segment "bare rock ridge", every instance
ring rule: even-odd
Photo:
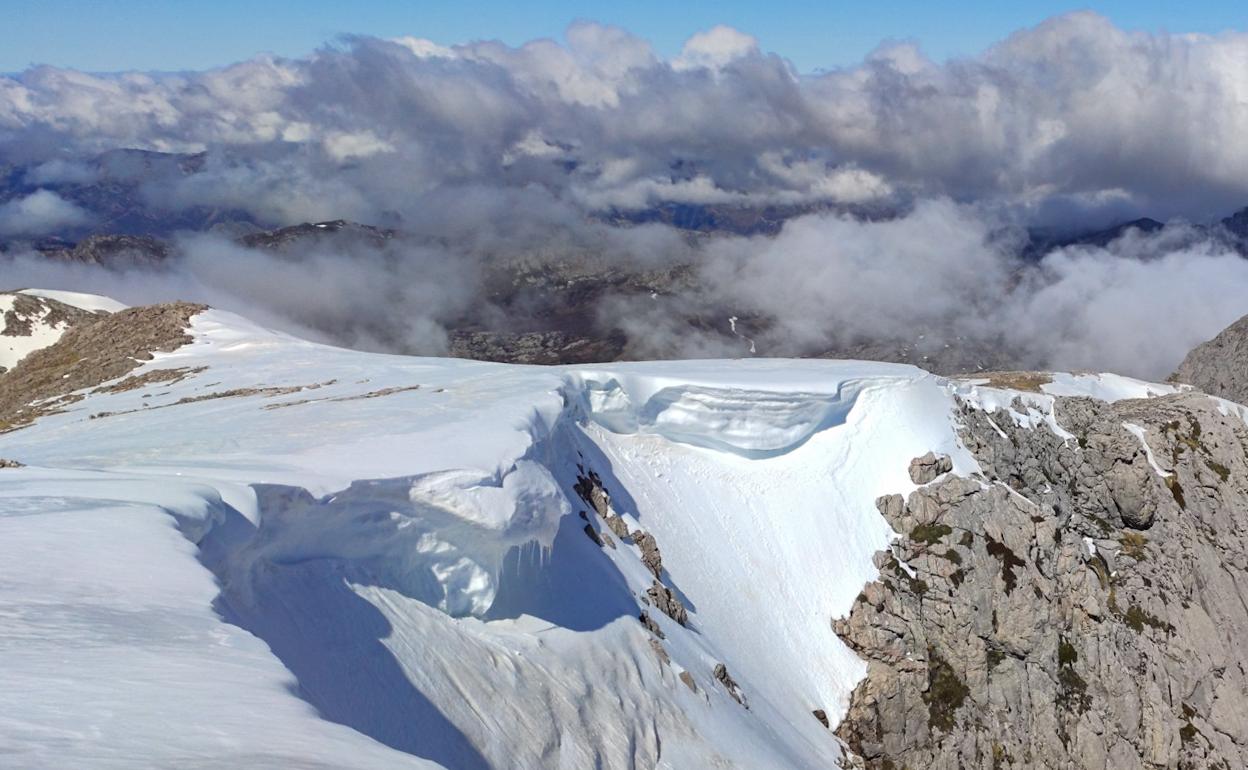
[[[1189,353],[1170,379],[1190,384],[1210,394],[1241,403],[1248,402],[1248,315],[1237,321],[1210,340],[1198,346]]]
[[[156,265],[169,258],[172,250],[166,243],[156,238],[144,235],[100,234],[88,236],[74,245],[55,243],[46,245],[40,252],[49,259],[113,267],[121,267],[133,265]]]
[[[1019,428],[1001,409],[992,415],[965,406],[960,416],[962,441],[978,460],[984,477],[932,476],[933,456],[914,462],[927,482],[904,500],[898,494],[880,498],[877,506],[902,539],[876,557],[881,577],[864,588],[847,619],[834,621],[834,631],[869,664],[838,732],[867,768],[1243,768],[1248,764],[1248,431],[1242,418],[1199,393],[1106,403],[1084,398],[1058,398],[1055,410],[1059,423],[1076,437],[1065,441],[1047,427]]]
[[[7,298],[6,307],[0,315],[0,351],[4,350],[6,343],[15,343],[21,338],[29,338],[41,328],[48,328],[61,330],[84,323],[92,322],[99,319],[104,313],[88,311],[54,299],[18,292],[0,292],[0,298]],[[0,363],[0,373],[6,372],[6,367]]]
[[[22,427],[40,416],[58,411],[82,398],[76,391],[96,387],[126,374],[152,358],[154,352],[170,352],[192,341],[186,330],[192,316],[208,308],[203,305],[179,302],[130,308],[70,328],[54,344],[31,353],[10,370],[0,374],[0,433]]]

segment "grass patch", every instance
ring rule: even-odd
[[[905,570],[897,559],[892,557],[889,566],[897,577],[906,582],[913,593],[920,596],[926,593],[928,589],[928,584],[923,580],[912,576]]]
[[[1158,630],[1173,632],[1173,626],[1152,615],[1137,605],[1132,604],[1123,616],[1123,620],[1130,628],[1138,633],[1142,633],[1145,626]]]
[[[1182,510],[1186,510],[1186,504],[1183,489],[1175,473],[1165,478],[1165,482],[1176,502]]]
[[[929,726],[946,733],[954,726],[956,713],[969,694],[969,689],[948,663],[938,656],[934,648],[928,647],[928,670],[929,688],[922,696],[929,709]]]
[[[1180,728],[1179,733],[1181,740],[1184,745],[1194,742],[1198,735],[1202,735],[1198,729],[1189,721],[1185,723],[1183,727]]]
[[[1125,531],[1120,539],[1123,553],[1138,561],[1142,561],[1148,557],[1145,548],[1148,541],[1144,535],[1138,532],[1132,531]]]
[[[1052,383],[1052,378],[1050,374],[1041,372],[1010,371],[1006,372],[990,372],[977,375],[977,377],[987,378],[987,387],[1042,393],[1041,385]]]
[[[1078,660],[1078,653],[1075,647],[1064,638],[1059,639],[1058,654],[1058,660],[1059,666],[1073,666]]]
[[[1026,562],[1020,558],[1003,543],[986,536],[988,553],[998,559],[1002,567],[1002,574],[1007,594],[1010,594],[1016,585],[1017,579],[1015,572],[1016,568],[1025,566]]]
[[[1059,690],[1057,696],[1057,705],[1064,710],[1081,714],[1087,712],[1091,705],[1091,697],[1087,693],[1087,683],[1070,667],[1064,667],[1059,670],[1058,677]]]
[[[1099,556],[1094,556],[1088,561],[1089,565],[1096,574],[1102,589],[1110,587],[1110,576],[1106,565]]]
[[[949,526],[941,524],[920,524],[912,529],[909,536],[912,541],[923,543],[929,545],[933,545],[952,533],[952,529]]]
[[[1078,660],[1078,651],[1065,637],[1059,637],[1058,658],[1059,663],[1057,705],[1064,710],[1084,713],[1090,708],[1091,698],[1087,693],[1087,682],[1073,669]]]

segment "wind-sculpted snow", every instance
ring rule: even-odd
[[[868,375],[877,380],[890,378],[909,379],[917,373],[910,367],[857,362],[855,377],[848,377],[827,366],[824,379],[808,382],[822,389],[806,391],[792,381],[779,388],[763,380],[764,389],[747,385],[728,387],[699,384],[670,384],[672,377],[646,375],[627,366],[617,367],[622,376],[581,371],[569,379],[570,396],[591,420],[616,433],[647,433],[661,436],[670,441],[739,454],[754,459],[791,452],[819,432],[844,423]],[[761,370],[752,367],[747,371],[756,379]],[[684,362],[690,369],[698,365]]]
[[[303,342],[213,310],[192,319],[193,343],[145,363],[132,376],[177,369],[182,377],[141,379],[132,389],[102,388],[27,427],[0,435],[0,456],[27,464],[0,473],[0,616],[16,619],[0,629],[0,746],[26,767],[199,764],[361,767],[425,766],[424,759],[452,768],[554,767],[801,768],[834,765],[842,748],[812,711],[838,722],[866,666],[830,630],[877,572],[871,558],[895,536],[874,505],[879,495],[915,489],[906,464],[929,450],[950,456],[956,476],[978,470],[954,431],[958,387],[912,367],[850,361],[693,361],[550,368],[364,354]],[[591,477],[602,490],[596,499],[583,490]]]
[[[569,512],[568,503],[544,467],[523,459],[500,479],[483,478],[468,472],[440,472],[421,477],[358,481],[345,490],[319,499],[296,487],[255,485],[259,518],[254,533],[229,556],[228,575],[248,603],[255,571],[319,560],[353,565],[366,571],[372,580],[454,616],[483,615],[493,602],[504,557],[514,547],[535,541],[549,543],[553,536],[553,524]]]
[[[736,453],[749,457],[762,457],[786,452],[806,441],[816,432],[842,423],[852,406],[854,395],[801,393],[779,395],[760,391],[696,387],[667,387],[652,395],[645,403],[634,408],[615,382],[606,387],[589,389],[588,417],[616,432],[644,432],[656,434],[675,442]]]

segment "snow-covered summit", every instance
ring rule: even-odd
[[[882,495],[915,489],[906,465],[928,451],[950,455],[955,475],[978,470],[956,434],[957,401],[994,400],[1044,411],[1043,395],[939,378],[910,366],[861,362],[764,359],[535,367],[361,353],[301,341],[213,309],[192,316],[189,342],[111,380],[78,390],[27,427],[0,434],[0,454],[27,467],[0,470],[0,612],[10,619],[0,637],[0,749],[23,767],[82,766],[568,767],[831,767],[842,748],[812,712],[838,720],[866,667],[830,630],[877,571],[871,557],[894,537],[874,502]],[[1091,394],[1125,384],[1094,378],[1053,378],[1053,387]]]

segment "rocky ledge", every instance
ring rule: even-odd
[[[868,768],[1243,768],[1248,760],[1248,429],[1236,411],[1195,392],[1157,398],[1106,403],[1083,398],[1058,398],[1054,408],[1059,424],[1074,437],[1058,437],[1049,427],[1020,428],[1002,411],[990,414],[966,406],[961,415],[961,438],[984,472],[968,478],[932,473],[947,466],[939,457],[919,458],[911,468],[920,487],[904,500],[898,494],[881,498],[877,506],[901,537],[891,551],[876,554],[881,577],[864,588],[848,618],[834,621],[834,630],[869,663],[837,733]]]

